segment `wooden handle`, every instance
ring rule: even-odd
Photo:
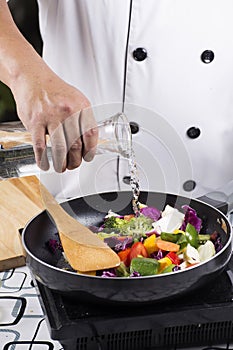
[[[44,205],[46,209],[52,218],[60,234],[67,237],[74,242],[78,242],[86,246],[93,246],[101,248],[108,248],[107,244],[100,240],[96,234],[95,234],[85,226],[79,222],[74,218],[68,214],[54,198],[50,192],[46,188],[42,183],[41,186],[41,195],[43,202],[44,200]]]
[[[120,257],[95,234],[68,214],[58,203],[46,188],[41,183],[41,195],[44,202],[44,206],[52,217],[57,227],[66,258],[75,271],[90,271],[99,270],[112,267],[117,267],[120,263]]]
[[[45,207],[50,215],[51,215],[53,220],[56,222],[56,226],[59,228],[62,224],[64,216],[69,216],[66,212],[55,199],[53,196],[41,182],[40,187],[41,197]]]

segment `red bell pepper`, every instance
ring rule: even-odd
[[[127,268],[130,264],[129,256],[131,249],[132,248],[126,248],[126,249],[119,252],[118,251],[118,256],[119,256],[121,261],[124,262],[125,266],[127,266]]]
[[[173,264],[178,265],[180,264],[180,260],[178,256],[175,252],[170,251],[166,256],[167,257],[170,259]]]

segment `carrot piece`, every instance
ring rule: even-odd
[[[178,252],[180,247],[178,244],[171,242],[160,239],[158,239],[157,242],[157,247],[160,249],[165,251]]]
[[[130,214],[128,215],[124,215],[124,220],[129,221],[136,216],[134,214]]]

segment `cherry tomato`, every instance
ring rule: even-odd
[[[142,242],[136,242],[132,245],[129,255],[129,257],[130,263],[132,259],[137,257],[140,256],[147,257],[145,258],[149,257],[149,256],[145,247]]]

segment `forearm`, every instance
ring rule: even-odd
[[[17,84],[27,76],[38,74],[38,69],[35,68],[37,64],[43,71],[44,62],[27,40],[23,36],[20,32],[15,24],[10,12],[7,4],[5,0],[0,0],[0,80],[10,87],[14,91],[16,83]]]

